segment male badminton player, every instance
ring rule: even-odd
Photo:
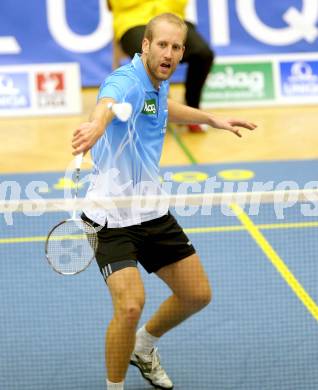
[[[173,389],[173,383],[161,365],[156,344],[160,337],[208,304],[211,299],[211,290],[209,282],[195,249],[165,205],[156,208],[129,207],[121,209],[85,209],[83,218],[100,227],[98,234],[97,262],[111,294],[114,311],[106,333],[106,350],[107,390],[124,390],[124,382],[129,363],[139,368],[141,375],[156,388]],[[130,195],[157,195],[161,193],[158,164],[160,159],[167,120],[180,123],[206,124],[215,128],[228,130],[241,137],[240,127],[252,130],[257,126],[252,123],[239,120],[223,120],[203,111],[183,105],[168,99],[168,80],[182,58],[187,30],[185,23],[173,14],[163,14],[154,18],[147,25],[142,45],[142,54],[136,54],[131,62],[113,72],[101,85],[97,104],[88,122],[82,124],[74,133],[72,144],[74,155],[91,150],[94,169],[87,197]],[[160,306],[150,319],[136,332],[145,300],[144,287],[137,264],[142,266],[150,273],[154,273],[167,284],[172,293]],[[128,122],[121,122],[109,108],[109,103],[129,102],[133,105],[132,116]]]

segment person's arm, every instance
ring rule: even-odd
[[[242,136],[239,129],[236,127],[242,127],[250,130],[254,130],[257,126],[250,122],[242,120],[234,119],[225,119],[219,118],[207,112],[194,108],[184,105],[175,101],[171,99],[168,99],[168,105],[169,121],[181,124],[205,124],[218,129],[222,129],[230,131],[236,135],[240,137]]]
[[[82,123],[73,133],[72,143],[73,151],[73,155],[76,155],[80,153],[86,153],[97,141],[104,133],[105,129],[109,124],[112,120],[114,116],[111,109],[108,108],[108,103],[112,102],[114,104],[115,100],[111,98],[101,98],[98,102],[89,118],[89,122]]]

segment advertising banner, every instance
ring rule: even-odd
[[[80,66],[82,86],[98,86],[111,71],[112,57],[112,16],[106,6],[106,0],[27,0],[0,0],[0,65],[77,62]],[[214,50],[217,58],[221,59],[228,56],[245,57],[259,55],[318,52],[317,38],[318,0],[189,0],[187,18],[197,24],[198,30]],[[184,73],[178,71],[173,81],[182,81]],[[288,64],[283,72],[288,72]]]
[[[81,90],[79,68],[78,64],[69,63],[65,64],[47,64],[7,66],[0,66],[0,116],[60,115],[69,114],[79,114],[81,111]]]
[[[203,91],[201,103],[203,107],[224,107],[233,106],[244,107],[291,104],[317,104],[318,100],[318,54],[302,54],[297,53],[285,55],[272,55],[270,59],[266,56],[251,56],[247,59],[246,57],[230,57],[218,59],[218,60],[208,77]]]
[[[274,96],[273,66],[271,62],[260,62],[256,61],[252,63],[241,62],[224,64],[216,64],[207,81],[204,93],[204,99],[210,101],[222,102],[263,101],[273,100]]]
[[[280,88],[281,94],[283,98],[308,97],[315,97],[317,103],[318,93],[318,60],[314,61],[297,61],[283,61],[279,63],[280,68],[280,72],[281,78]]]

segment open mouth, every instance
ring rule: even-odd
[[[171,68],[171,64],[167,63],[162,63],[161,62],[160,67],[168,70]]]

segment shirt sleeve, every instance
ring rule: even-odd
[[[133,95],[137,93],[138,87],[138,82],[127,76],[117,75],[118,74],[113,74],[107,78],[102,84],[99,90],[98,99],[107,98],[113,98],[117,103],[126,102],[130,99],[132,104],[134,96]]]
[[[99,90],[98,99],[107,98],[113,98],[117,103],[128,102],[132,105],[134,113],[137,113],[143,105],[143,101],[144,93],[142,89],[140,81],[131,77],[115,72],[106,79],[102,84]]]

